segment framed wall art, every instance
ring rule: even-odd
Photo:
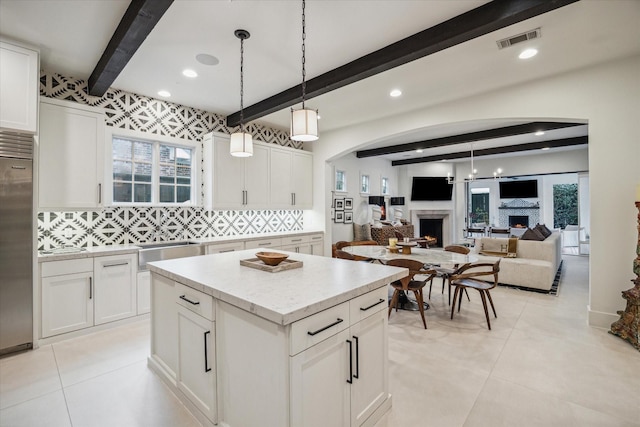
[[[345,199],[341,198],[337,199],[335,199],[335,210],[338,211],[344,211],[345,207]]]
[[[347,210],[352,210],[353,208],[353,198],[345,198],[344,201],[344,209]]]
[[[348,211],[344,213],[344,223],[347,224],[353,223],[353,213],[352,211]]]
[[[344,221],[344,211],[336,211],[335,213],[335,217],[334,222],[339,223],[343,223]]]

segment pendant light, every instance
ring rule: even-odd
[[[244,128],[243,103],[243,68],[244,64],[243,55],[244,52],[243,47],[244,40],[250,37],[250,34],[247,30],[239,29],[234,32],[236,37],[240,39],[241,52],[240,73],[240,123],[239,130],[231,135],[230,142],[230,155],[237,157],[249,157],[253,155],[252,135],[246,132]]]
[[[318,139],[318,114],[317,110],[305,109],[306,82],[305,80],[306,76],[305,63],[306,58],[305,53],[306,26],[305,17],[305,0],[302,0],[302,108],[297,110],[291,109],[291,121],[290,138],[295,141],[314,141]]]

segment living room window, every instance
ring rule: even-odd
[[[335,188],[334,186],[335,191],[342,192],[346,192],[346,175],[345,171],[341,170],[336,170],[335,173]]]
[[[386,177],[382,177],[381,180],[381,194],[384,195],[389,195],[389,179]]]
[[[130,137],[113,135],[111,142],[111,153],[112,157],[111,168],[112,189],[111,199],[114,204],[195,204],[195,147],[155,141],[151,141]]]
[[[360,181],[360,193],[363,194],[369,194],[370,192],[370,186],[369,175],[361,174]]]

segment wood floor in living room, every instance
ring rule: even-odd
[[[446,295],[440,294],[440,282],[434,283],[430,309],[426,312],[429,330],[424,330],[418,312],[392,312],[389,324],[390,384],[394,406],[375,427],[453,426],[563,426],[613,426],[640,427],[639,383],[640,353],[622,339],[586,325],[586,307],[588,303],[588,257],[564,256],[563,271],[558,297],[501,287],[492,291],[498,317],[492,320],[492,332],[487,329],[479,296],[470,292],[471,302],[463,301],[462,310],[450,321]],[[189,427],[199,424],[146,366],[149,343],[149,322],[141,321],[135,323],[42,347],[31,352],[0,359],[0,427],[32,426]]]

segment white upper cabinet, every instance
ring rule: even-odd
[[[209,209],[307,209],[312,207],[312,154],[255,141],[253,145],[253,156],[246,158],[232,157],[229,152],[229,136],[220,136],[209,134],[204,137],[204,157],[205,207]]]
[[[38,101],[39,69],[38,52],[6,42],[0,42],[0,127],[22,132],[37,133],[37,117]]]
[[[39,155],[38,159],[39,205],[40,209],[77,209],[96,208],[102,205],[105,124],[104,115],[101,109],[72,102],[42,98],[40,105]]]
[[[270,207],[284,209],[308,209],[312,208],[313,199],[312,196],[312,179],[313,159],[311,154],[303,151],[280,148],[273,148],[271,151],[271,166]]]
[[[253,156],[246,158],[235,157],[230,155],[230,142],[228,136],[221,137],[209,135],[204,137],[205,155],[205,162],[213,169],[212,173],[205,171],[205,175],[210,174],[211,180],[205,180],[212,186],[206,191],[212,191],[213,195],[206,195],[205,199],[213,202],[205,203],[208,208],[219,209],[257,209],[264,208],[268,201],[269,157],[269,148],[265,145],[253,143]]]

